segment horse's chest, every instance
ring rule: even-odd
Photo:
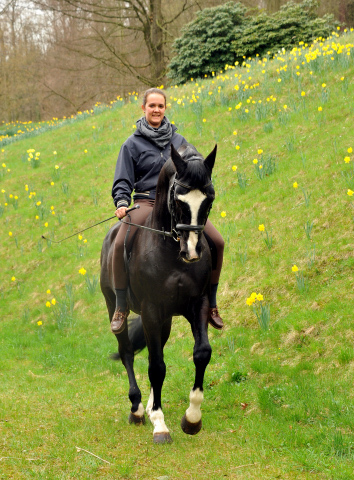
[[[139,262],[139,274],[135,277],[133,282],[138,289],[143,289],[145,293],[155,296],[167,296],[175,298],[182,297],[184,298],[197,296],[203,293],[208,278],[209,270],[200,264],[190,265],[186,264],[179,258],[171,258],[165,262],[161,257],[154,257],[157,259],[153,261],[151,256],[147,256],[145,260]]]

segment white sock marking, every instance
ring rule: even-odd
[[[186,411],[186,416],[187,420],[191,423],[196,423],[200,421],[202,415],[201,414],[201,404],[204,398],[203,393],[198,387],[196,390],[190,392],[190,405],[188,409]]]
[[[144,408],[142,403],[140,403],[137,411],[132,414],[138,417],[142,417],[144,414]]]
[[[150,419],[154,427],[154,429],[153,433],[169,433],[169,431],[166,426],[164,420],[164,415],[161,409],[159,408],[158,410],[154,411],[152,411],[150,415]]]
[[[149,418],[150,416],[153,405],[154,397],[153,393],[153,389],[151,387],[150,394],[146,409],[146,412],[148,416]]]
[[[191,212],[191,225],[197,225],[198,219],[198,213],[201,205],[203,201],[207,196],[199,190],[193,190],[184,195],[178,195],[178,200],[182,201],[188,204]],[[188,248],[188,252],[190,259],[194,259],[198,257],[196,250],[198,239],[198,234],[194,232],[189,232],[188,240],[187,242]]]

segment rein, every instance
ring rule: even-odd
[[[141,225],[130,222],[126,222],[123,220],[121,220],[121,223],[124,223],[130,226],[133,226],[153,232],[164,236],[164,239],[166,236],[172,238],[176,241],[178,242],[179,240],[178,232],[174,229],[173,230],[172,228],[170,232],[163,230],[165,229],[159,230],[155,229]]]

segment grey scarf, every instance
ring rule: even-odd
[[[141,135],[148,139],[155,144],[160,148],[164,149],[170,141],[173,133],[172,126],[169,120],[165,116],[163,119],[161,125],[157,128],[152,127],[147,121],[145,117],[140,118],[136,123],[137,130]]]

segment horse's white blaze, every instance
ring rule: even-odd
[[[169,433],[169,431],[166,426],[164,420],[164,415],[161,409],[159,408],[158,410],[154,411],[151,412],[150,416],[150,420],[152,423],[154,427],[154,429],[153,433]]]
[[[140,403],[137,411],[132,414],[138,417],[142,417],[144,414],[144,408],[142,403]]]
[[[153,393],[153,389],[151,387],[150,394],[147,405],[146,410],[148,416],[150,417],[151,412],[153,405],[154,397]]]
[[[178,195],[178,200],[182,201],[188,204],[191,214],[191,225],[197,225],[198,219],[198,213],[201,205],[203,201],[207,196],[199,190],[193,190],[184,195]],[[187,244],[188,248],[188,254],[190,259],[194,259],[198,258],[196,250],[198,239],[198,234],[195,232],[189,232]]]
[[[203,392],[198,388],[195,390],[190,392],[190,405],[188,409],[186,411],[186,416],[187,420],[191,423],[196,423],[200,421],[202,415],[201,414],[201,404],[203,400]]]

